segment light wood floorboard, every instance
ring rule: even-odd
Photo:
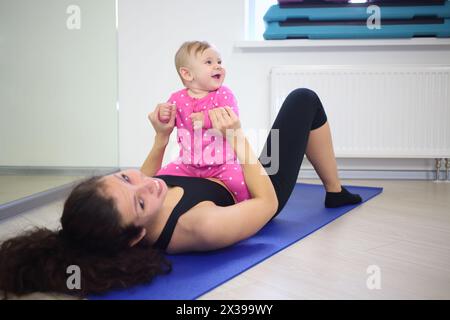
[[[353,180],[344,180],[343,185],[375,186],[384,188],[383,193],[277,254],[202,296],[200,299],[380,299],[450,299],[450,183],[437,183],[429,181]],[[31,211],[10,219],[0,221],[0,241],[34,225],[46,226],[50,228],[59,227],[59,219],[62,208],[62,200],[51,204]],[[368,289],[366,282],[369,276],[366,269],[373,264],[379,267],[381,278],[381,289]],[[35,294],[27,298],[57,299],[66,297],[58,295],[43,295]],[[320,184],[319,180],[302,180],[301,182]]]

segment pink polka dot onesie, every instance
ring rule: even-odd
[[[180,90],[172,94],[168,101],[176,105],[176,114],[177,140],[180,147],[179,157],[174,161],[165,166],[158,171],[156,175],[190,176],[204,178],[215,178],[221,180],[228,188],[232,193],[237,203],[249,199],[250,195],[246,185],[242,170],[234,151],[225,138],[211,131],[212,125],[208,115],[208,110],[218,107],[228,106],[239,116],[237,104],[236,100],[231,90],[222,85],[218,90],[210,92],[207,96],[199,99],[189,96],[186,89]],[[203,127],[194,131],[192,121],[189,115],[194,112],[203,112]]]

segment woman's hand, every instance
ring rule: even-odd
[[[175,105],[168,103],[162,103],[158,104],[153,112],[149,113],[148,118],[152,125],[155,130],[156,134],[168,140],[172,132],[175,125],[176,109]],[[161,121],[159,117],[160,111],[163,108],[170,108],[170,120],[166,123]]]
[[[168,104],[162,104],[160,108],[159,109],[159,119],[164,123],[168,123],[170,119],[172,107],[172,105]]]
[[[200,129],[204,127],[204,116],[203,112],[198,112],[194,113],[194,112],[189,115],[189,117],[192,122],[192,126],[194,130]]]
[[[234,135],[237,130],[241,129],[240,121],[238,117],[230,107],[226,106],[227,107],[221,107],[212,109],[208,111],[211,122],[213,128],[219,131],[225,137],[229,137]]]

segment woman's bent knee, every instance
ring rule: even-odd
[[[314,99],[318,98],[317,94],[312,90],[307,88],[298,88],[294,90],[288,95],[289,100],[290,99],[294,99],[298,101],[304,101],[305,99],[309,99],[314,98]]]
[[[312,111],[316,110],[321,105],[320,100],[317,94],[313,90],[306,88],[299,88],[292,91],[288,96],[285,101],[286,102],[291,105],[298,110],[306,111],[311,109]]]

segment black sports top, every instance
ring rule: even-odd
[[[168,220],[154,246],[162,250],[166,249],[170,241],[178,220],[182,215],[197,204],[203,201],[211,201],[220,206],[227,206],[235,204],[233,197],[225,187],[213,181],[203,178],[166,175],[153,176],[165,181],[168,186],[179,186],[183,188],[184,192],[182,197],[173,210],[168,219]]]

